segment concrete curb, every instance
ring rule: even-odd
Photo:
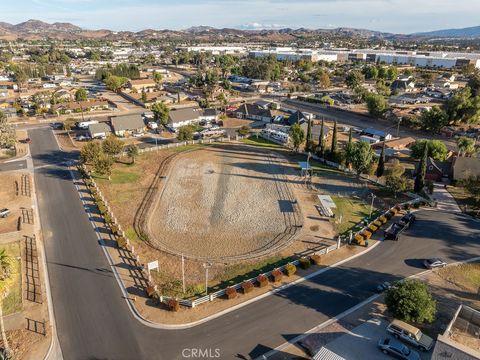
[[[215,319],[229,313],[269,296],[314,277],[343,264],[372,250],[382,242],[378,240],[374,245],[359,253],[341,261],[303,277],[251,299],[194,322],[179,324],[164,324],[151,321],[143,317],[136,308],[127,291],[124,284],[119,275],[100,235],[94,223],[90,221],[99,241],[102,245],[102,249],[108,261],[122,292],[122,293],[127,304],[134,317],[142,324],[151,328],[170,330],[178,330],[191,328]],[[81,201],[85,208],[86,203],[81,197],[78,185],[74,184]],[[72,171],[69,170],[73,180],[77,181]],[[92,216],[87,210],[87,215]]]

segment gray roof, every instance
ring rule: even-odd
[[[212,108],[208,108],[203,110],[203,116],[217,116],[219,113],[216,109]]]
[[[142,128],[145,126],[142,118],[140,114],[135,114],[131,115],[127,115],[112,117],[111,120],[112,126],[115,131],[132,130],[134,130]]]
[[[109,133],[111,132],[111,127],[105,122],[99,122],[101,123],[91,124],[88,127],[88,129],[90,134]]]
[[[185,108],[183,109],[179,109],[171,111],[170,110],[169,117],[169,123],[178,123],[186,121],[193,121],[198,119],[200,115],[200,112],[195,108]]]
[[[263,117],[268,118],[272,118],[272,113],[270,110],[264,109],[258,106],[258,105],[246,103],[247,104],[242,104],[239,108],[235,110],[235,113],[242,113],[246,115],[251,115]]]

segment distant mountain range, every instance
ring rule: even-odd
[[[137,32],[103,30],[87,30],[69,23],[55,23],[51,24],[38,20],[30,20],[14,25],[0,21],[0,39],[9,40],[21,39],[36,40],[48,38],[61,40],[92,39],[118,40],[125,39],[183,39],[205,41],[217,41],[244,42],[248,41],[271,42],[294,42],[300,39],[316,39],[321,38],[326,40],[338,38],[357,38],[367,40],[375,39],[396,40],[407,40],[437,38],[480,38],[480,26],[461,29],[453,29],[411,34],[395,34],[364,29],[347,28],[321,29],[312,30],[303,28],[295,29],[286,28],[282,29],[248,30],[244,30],[229,28],[219,29],[207,26],[196,26],[183,30],[160,30],[148,29]]]
[[[415,35],[423,36],[427,37],[446,38],[480,38],[480,26],[475,27],[471,27],[456,29],[447,29],[428,32],[416,33]]]

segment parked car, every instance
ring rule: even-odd
[[[430,258],[432,259],[428,259],[424,260],[424,266],[429,269],[439,268],[440,267],[444,267],[448,264],[446,262],[438,258]]]
[[[379,293],[381,293],[391,288],[392,286],[393,285],[389,282],[386,281],[376,287],[376,291]]]
[[[89,136],[81,135],[75,138],[77,139],[75,140],[80,141],[85,141],[90,139],[90,137]]]
[[[413,225],[416,219],[415,215],[412,213],[407,213],[400,219],[400,223],[404,224],[405,225],[409,225],[407,226]]]
[[[401,232],[404,228],[404,225],[403,225],[399,223],[392,223],[384,232],[384,239],[387,240],[393,240],[397,241]]]
[[[31,144],[32,142],[31,138],[27,138],[22,141],[22,142],[26,144]]]
[[[53,129],[58,130],[63,130],[64,128],[64,124],[60,122],[55,122],[57,123],[52,123],[51,126]]]
[[[2,208],[4,209],[0,209],[0,216],[1,218],[5,218],[10,214],[10,210],[6,208]]]
[[[422,351],[427,351],[431,349],[433,345],[434,340],[428,336],[422,333],[420,329],[417,328],[402,321],[395,319],[388,325],[386,331],[391,334],[396,338],[413,345],[417,347]]]
[[[415,351],[412,350],[405,345],[395,340],[388,338],[383,338],[379,340],[378,345],[379,349],[384,353],[400,359],[415,360],[419,360],[420,358],[419,354]]]

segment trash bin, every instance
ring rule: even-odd
[[[365,247],[368,247],[369,241],[368,243],[368,239],[366,239],[365,242]]]

